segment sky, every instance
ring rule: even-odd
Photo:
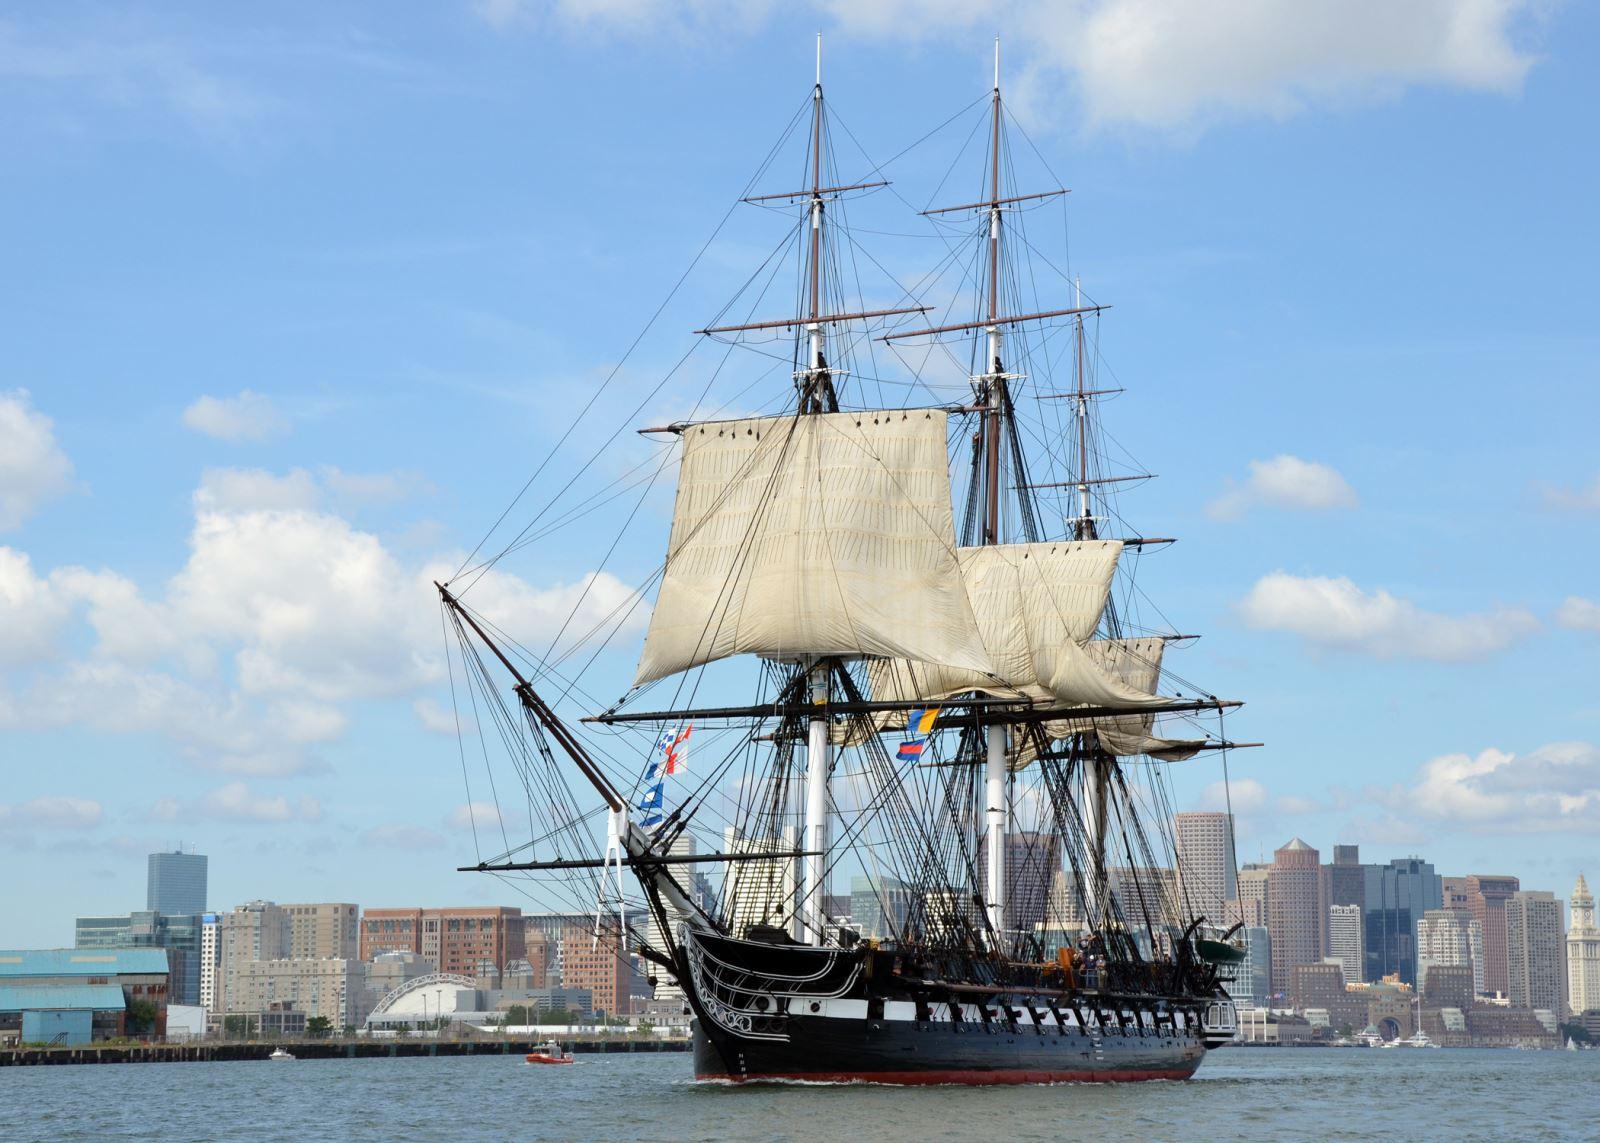
[[[1179,673],[1247,706],[1227,719],[1230,738],[1267,743],[1228,760],[1244,861],[1289,840],[1359,843],[1367,861],[1421,853],[1443,873],[1508,872],[1565,898],[1581,868],[1600,873],[1600,540],[1595,189],[1596,11],[1573,3],[1094,0],[994,4],[448,1],[427,5],[0,5],[0,848],[0,946],[70,944],[72,917],[143,907],[145,853],[181,842],[211,856],[211,902],[345,900],[372,906],[517,901],[498,884],[452,871],[475,854],[432,578],[448,577],[558,443],[523,510],[576,472],[613,427],[679,416],[706,390],[719,408],[768,408],[788,383],[758,358],[672,367],[773,245],[771,213],[729,210],[809,92],[819,29],[830,106],[858,143],[839,163],[864,175],[985,95],[1000,34],[1008,104],[1041,163],[1066,183],[1070,271],[1112,309],[1098,326],[1100,353],[1125,393],[1105,408],[1108,429],[1156,480],[1122,494],[1121,511],[1145,534],[1180,538],[1142,563],[1139,582],[1178,628],[1205,636],[1180,652]],[[591,623],[627,600],[658,562],[671,502],[665,486],[641,501],[643,542],[606,554],[624,499],[502,562],[475,600],[527,645],[547,645],[574,607]],[[908,229],[963,141],[945,133],[885,169],[897,191],[861,208]],[[1216,808],[1223,773],[1215,757],[1173,770],[1180,807]],[[638,630],[596,659],[585,686],[607,702],[627,687]],[[612,480],[652,454],[630,431],[590,475]],[[913,256],[885,239],[891,273],[911,276]],[[575,410],[593,397],[596,411],[563,443]]]

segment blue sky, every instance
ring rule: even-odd
[[[1231,761],[1245,859],[1299,834],[1321,848],[1357,840],[1370,860],[1421,852],[1447,873],[1508,872],[1565,896],[1579,868],[1600,868],[1600,705],[1591,688],[1600,642],[1600,506],[1593,146],[1595,13],[1573,3],[1255,4],[1115,0],[991,5],[980,21],[944,4],[463,3],[398,12],[389,5],[295,5],[226,15],[206,6],[17,5],[0,14],[0,345],[0,841],[7,853],[2,945],[69,942],[72,916],[141,905],[146,851],[182,839],[211,855],[214,907],[258,896],[385,905],[510,897],[450,869],[472,853],[455,737],[437,732],[450,702],[429,575],[453,569],[627,349],[808,92],[815,30],[825,32],[830,104],[875,161],[888,158],[984,93],[992,35],[1005,36],[1008,91],[1019,122],[1068,186],[1071,270],[1114,308],[1100,328],[1102,354],[1128,392],[1105,409],[1111,431],[1159,479],[1122,496],[1121,510],[1146,533],[1182,539],[1141,566],[1141,583],[1178,627],[1206,635],[1180,655],[1179,673],[1249,703],[1228,730],[1270,744]],[[683,353],[772,242],[771,219],[754,211],[732,220],[600,400],[594,421],[609,430]],[[603,511],[506,564],[492,600],[530,641],[550,636],[615,528]],[[961,142],[945,137],[889,171],[907,200],[921,206]],[[619,600],[660,557],[646,543],[615,556],[590,599]],[[638,419],[688,408],[715,358],[696,356]],[[1217,764],[1196,761],[1173,776],[1186,806],[1213,801]],[[626,651],[601,657],[588,681],[605,697],[622,693],[631,665]],[[735,362],[712,396],[747,409],[759,367]],[[586,427],[551,472],[562,480],[600,438]],[[650,455],[629,439],[607,476]]]

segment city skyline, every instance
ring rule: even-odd
[[[465,789],[430,580],[455,568],[620,358],[809,89],[819,24],[831,102],[871,160],[839,138],[844,169],[890,159],[894,190],[862,204],[909,225],[961,141],[898,154],[988,88],[992,27],[939,14],[910,45],[887,33],[882,6],[803,7],[756,15],[719,35],[648,2],[585,21],[519,4],[462,5],[398,16],[377,5],[281,14],[271,33],[230,13],[51,8],[8,27],[0,83],[17,112],[0,129],[15,174],[0,191],[11,229],[1,282],[11,323],[0,393],[0,714],[9,783],[0,800],[0,842],[16,874],[0,894],[20,944],[59,944],[70,917],[126,912],[145,896],[131,864],[179,833],[208,853],[250,854],[211,871],[213,903],[259,897],[250,867],[271,864],[281,899],[503,903],[499,883],[455,873],[499,832],[491,795]],[[1233,811],[1241,865],[1297,836],[1347,841],[1465,875],[1480,855],[1557,894],[1595,861],[1593,821],[1600,817],[1600,714],[1579,687],[1600,645],[1593,567],[1600,486],[1587,426],[1595,420],[1593,149],[1572,146],[1600,89],[1583,47],[1600,29],[1594,10],[1511,3],[1469,27],[1432,8],[1414,27],[1385,14],[1362,43],[1289,20],[1249,27],[1219,47],[1176,23],[1128,56],[1103,37],[1118,4],[1099,0],[1068,16],[1006,6],[1002,66],[1030,146],[1067,187],[1073,274],[1110,305],[1099,348],[1125,394],[1106,406],[1107,428],[1156,479],[1119,502],[1143,534],[1182,540],[1141,565],[1178,629],[1207,635],[1171,653],[1172,670],[1246,706],[1226,718],[1230,737],[1267,744],[1220,761],[1210,756],[1173,766],[1174,808]],[[598,511],[485,587],[522,642],[548,645],[587,582],[607,608],[650,577],[654,557],[629,550],[591,581],[611,521]],[[760,213],[721,237],[619,375],[617,420],[677,358],[747,267]],[[598,656],[583,686],[602,705],[627,688],[635,645]],[[638,416],[670,420],[695,403],[702,376],[670,387]],[[764,404],[747,369],[718,380],[714,401]],[[582,439],[545,476],[564,481],[595,442]],[[1515,521],[1516,543],[1485,542],[1492,521]],[[588,60],[606,46],[612,81],[594,83]],[[665,535],[669,494],[641,506]]]

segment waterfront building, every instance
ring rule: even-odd
[[[221,916],[219,966],[220,987],[215,998],[216,1010],[231,1013],[244,1010],[234,1003],[242,972],[247,964],[286,957],[290,946],[290,928],[288,916],[281,907],[270,901],[256,900],[238,906]]]
[[[1484,959],[1482,927],[1470,912],[1453,909],[1433,909],[1425,912],[1418,923],[1417,952],[1417,989],[1432,1003],[1436,1003],[1434,985],[1430,980],[1430,971],[1436,967],[1464,967],[1470,970],[1474,995],[1482,992]]]
[[[1465,1013],[1474,1005],[1476,990],[1473,968],[1465,965],[1428,964],[1424,973],[1425,988],[1424,1001],[1428,1008],[1453,1008]]]
[[[32,1042],[79,1044],[131,1034],[164,1036],[169,995],[168,953],[158,947],[123,949],[0,950],[0,1043]]]
[[[290,957],[251,962],[240,966],[234,989],[229,995],[229,1012],[259,1015],[285,1010],[301,1013],[308,1020],[320,1017],[327,1019],[335,1029],[359,1026],[370,1011],[365,966],[359,961],[343,958],[298,958]]]
[[[434,975],[434,966],[416,952],[382,952],[369,962],[364,962],[365,1009],[369,1014],[391,993],[414,980]]]
[[[1509,998],[1511,1007],[1550,1011],[1560,1017],[1565,1000],[1561,914],[1560,903],[1550,891],[1517,891],[1505,903],[1505,920]]]
[[[1465,879],[1469,909],[1478,920],[1483,931],[1484,953],[1484,994],[1509,994],[1509,977],[1505,920],[1505,904],[1521,887],[1516,877],[1492,875],[1470,875]]]
[[[1320,876],[1318,851],[1297,837],[1276,851],[1267,880],[1267,916],[1272,945],[1272,992],[1286,996],[1291,991],[1294,966],[1319,963],[1321,956]]]
[[[290,935],[288,955],[293,958],[331,958],[356,959],[359,955],[359,941],[358,906],[350,903],[316,903],[312,904],[286,904],[282,906],[289,919]]]
[[[1182,927],[1184,915],[1180,904],[1178,871],[1169,867],[1140,866],[1109,866],[1106,871],[1107,887],[1119,915],[1125,918],[1136,933],[1148,924],[1157,928],[1174,925]]]
[[[1363,908],[1355,902],[1329,905],[1327,927],[1329,956],[1341,965],[1345,983],[1359,983],[1364,981],[1364,958],[1365,952]]]
[[[200,916],[200,947],[198,972],[199,992],[198,1003],[209,1016],[220,1011],[220,972],[222,941],[221,930],[221,915],[214,913],[205,913]]]
[[[1270,934],[1266,926],[1245,926],[1238,935],[1244,939],[1245,959],[1233,970],[1233,981],[1227,991],[1237,999],[1259,1005],[1268,1005],[1272,992],[1271,979],[1272,955]]]
[[[1054,873],[1062,867],[1060,834],[1020,831],[1005,834],[1005,879],[1007,883],[1003,926],[1008,930],[1032,932],[1045,918],[1048,895]],[[986,836],[979,839],[977,858],[978,874],[977,884],[987,884],[988,854]]]
[[[1176,854],[1179,882],[1185,902],[1193,915],[1202,915],[1215,924],[1226,925],[1226,903],[1238,895],[1237,870],[1233,840],[1233,822],[1230,814],[1219,812],[1186,812],[1175,814]]]
[[[1342,966],[1337,960],[1329,959],[1320,963],[1295,966],[1292,976],[1293,1007],[1304,1012],[1313,1008],[1328,1013],[1328,1025],[1337,1031],[1349,1033],[1362,1031],[1368,1021],[1366,993],[1347,989]]]
[[[529,932],[525,921],[525,959],[527,984],[519,986],[526,988],[544,988],[548,986],[549,941],[536,933]],[[648,971],[657,978],[653,996],[662,1000],[683,1001],[683,988],[662,968],[652,965]],[[646,939],[651,947],[665,952],[670,945],[655,914],[651,912],[647,914]],[[688,857],[696,854],[696,844],[693,835],[685,831],[674,840],[668,852],[673,857]],[[685,887],[696,904],[705,907],[706,901],[696,895],[697,882],[691,878],[684,878]],[[676,866],[676,870],[694,870],[694,864],[686,863]]]
[[[1568,982],[1568,1011],[1575,1017],[1591,1010],[1600,1011],[1600,929],[1596,923],[1596,904],[1582,873],[1580,873],[1570,900],[1570,923],[1566,943],[1566,966]]]
[[[203,914],[206,910],[208,859],[203,855],[184,852],[180,849],[175,851],[149,854],[147,866],[147,910],[173,916]]]
[[[728,863],[723,885],[724,915],[730,918],[730,931],[741,938],[750,926],[761,925],[788,930],[794,928],[800,875],[799,859],[792,857],[778,857],[771,860],[745,860]],[[792,853],[798,848],[795,830],[787,826],[776,840],[745,837],[731,827],[724,833],[724,853],[731,854]]]
[[[872,939],[892,938],[904,934],[911,919],[912,909],[917,895],[913,886],[893,877],[875,878],[855,875],[851,880],[850,913],[852,924],[861,937]]]
[[[1241,922],[1248,926],[1268,926],[1268,881],[1272,867],[1266,864],[1245,863],[1237,874],[1237,899],[1228,915],[1229,923]]]
[[[1331,934],[1327,922],[1330,918],[1329,909],[1335,905],[1351,905],[1364,906],[1365,892],[1364,871],[1360,863],[1358,845],[1338,844],[1334,846],[1333,863],[1322,865],[1320,869],[1320,892],[1319,911],[1323,921],[1323,956],[1334,955],[1331,943]],[[1353,976],[1346,974],[1347,981],[1360,979],[1365,965]]]
[[[167,950],[170,976],[169,986],[172,1003],[197,1006],[200,1002],[201,924],[199,915],[168,916],[152,910],[141,910],[122,916],[82,917],[76,919],[74,929],[74,947],[80,949],[155,948]]]
[[[1417,924],[1427,910],[1442,908],[1442,881],[1430,863],[1414,856],[1394,859],[1386,865],[1364,865],[1365,978],[1371,982],[1395,973],[1406,984],[1416,986],[1416,946]]]
[[[386,951],[413,952],[428,960],[437,972],[476,978],[480,963],[486,961],[499,969],[525,957],[525,928],[520,910],[515,907],[471,906],[439,908],[391,908],[366,910],[359,920],[359,959],[367,961]]]
[[[614,922],[607,921],[597,935],[592,920],[588,925],[569,927],[563,935],[561,957],[561,988],[587,990],[591,994],[594,1013],[610,1017],[625,1016],[631,1013],[630,988],[632,973],[631,956],[626,952]]]

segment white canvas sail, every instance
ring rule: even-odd
[[[637,671],[637,685],[735,654],[885,656],[942,662],[967,672],[987,673],[990,665],[963,586],[955,545],[948,476],[947,415],[935,409],[754,418],[692,426],[684,432],[681,470],[666,566]]]
[[[1120,540],[972,546],[960,549],[962,573],[992,670],[988,673],[963,670],[956,664],[899,660],[873,664],[870,671],[873,698],[892,701],[939,700],[972,690],[998,696],[1019,694],[1069,705],[1140,706],[1162,701],[1103,670],[1084,647],[1101,619],[1122,547]]]
[[[1190,757],[1204,745],[1203,740],[1182,740],[1161,738],[1154,735],[1154,714],[1129,713],[1091,719],[1062,719],[1049,721],[1041,727],[1049,738],[1059,739],[1080,731],[1093,731],[1105,752],[1119,756],[1149,755],[1171,762]],[[1158,637],[1092,640],[1083,647],[1084,654],[1102,676],[1114,679],[1133,690],[1161,701],[1156,694],[1166,640]],[[1033,752],[1028,736],[1019,736],[1014,765],[1023,765],[1032,760]]]

